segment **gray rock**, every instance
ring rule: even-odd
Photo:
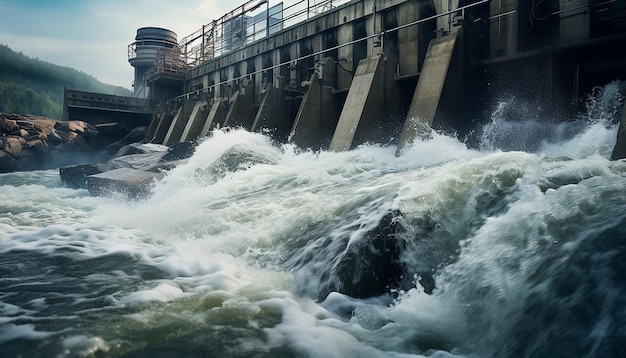
[[[72,166],[59,168],[59,171],[61,180],[71,187],[75,188],[86,189],[88,177],[92,175],[99,174],[106,171],[114,169],[114,167],[110,164],[81,164]]]
[[[129,145],[133,143],[140,142],[145,137],[146,131],[146,127],[137,127],[132,130],[122,139],[107,146],[107,150],[109,153],[118,152],[118,156],[120,150]]]
[[[161,160],[164,161],[169,161],[186,159],[192,156],[195,151],[195,146],[193,142],[183,142],[177,143],[171,146],[168,150],[166,154]]]
[[[0,173],[5,172],[11,172],[15,170],[17,162],[13,156],[3,150],[0,150]]]
[[[138,199],[147,197],[154,182],[163,178],[163,174],[159,173],[133,169],[131,168],[120,168],[93,175],[87,177],[87,188],[92,195],[120,195],[132,199]]]
[[[22,141],[21,141],[16,137],[5,137],[4,140],[5,143],[3,149],[6,152],[10,154],[15,158],[21,157],[22,153]]]

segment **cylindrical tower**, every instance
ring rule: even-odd
[[[155,27],[144,27],[138,29],[134,42],[128,46],[128,60],[131,66],[135,67],[134,82],[134,97],[147,98],[149,93],[147,85],[146,76],[147,71],[156,64],[158,50],[162,48],[171,49],[177,47],[177,33],[163,28]]]

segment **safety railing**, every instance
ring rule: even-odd
[[[203,62],[223,55],[289,27],[350,1],[351,0],[301,0],[285,8],[282,2],[271,7],[268,0],[251,0],[229,12],[220,18],[211,22],[180,41],[181,55],[185,63],[192,66],[196,66]]]
[[[170,102],[188,99],[192,96],[197,95],[201,92],[205,93],[213,90],[213,88],[233,82],[249,78],[256,75],[264,73],[269,70],[274,70],[284,66],[289,66],[313,57],[316,57],[343,47],[349,46],[372,39],[381,40],[380,47],[382,51],[383,44],[382,40],[386,35],[427,22],[436,20],[441,17],[458,15],[460,12],[462,18],[465,10],[488,3],[493,0],[476,0],[476,2],[424,18],[376,33],[369,35],[322,50],[265,68],[220,82],[208,86],[200,90],[196,90],[185,93],[168,100]],[[337,3],[333,0],[333,4]]]
[[[176,76],[184,75],[190,66],[184,62],[180,54],[180,48],[176,47],[174,48],[161,48],[157,49],[155,61],[155,65],[146,72],[146,79],[149,80],[155,76],[161,74],[168,74]]]
[[[140,59],[144,57],[149,58],[154,58],[154,51],[159,48],[175,49],[177,48],[176,43],[160,40],[152,39],[148,40],[136,41],[129,45],[128,46],[128,60],[131,61],[136,59]]]

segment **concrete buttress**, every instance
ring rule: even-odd
[[[376,143],[385,142],[385,136],[394,137],[387,132],[397,113],[401,102],[400,90],[395,80],[397,65],[397,57],[392,50],[379,55],[361,60],[358,66],[337,124],[329,149],[333,151],[344,151],[349,150],[355,146],[369,142]]]
[[[220,97],[212,99],[211,108],[202,129],[201,130],[199,136],[200,138],[205,137],[212,128],[223,125],[227,114],[226,107],[227,99]]]
[[[614,160],[622,159],[626,158],[626,102],[625,100],[622,111],[621,120],[619,126],[617,137],[617,141],[613,150],[611,159]]]
[[[158,126],[155,134],[155,138],[154,143],[163,144],[175,119],[179,114],[182,110],[182,105],[173,113],[168,113],[163,117]]]
[[[164,117],[166,116],[166,112],[156,112],[149,126],[143,141],[145,143],[151,143],[155,138],[158,126],[162,122]]]
[[[179,142],[190,141],[195,140],[198,136],[204,124],[207,115],[206,110],[207,102],[203,101],[198,101],[194,106],[194,108],[180,137]]]
[[[397,148],[396,155],[399,155],[404,148],[412,144],[415,139],[428,137],[440,107],[442,100],[446,95],[445,90],[453,86],[451,82],[455,80],[451,74],[454,65],[450,66],[457,47],[458,39],[462,34],[462,28],[452,34],[433,39],[430,43],[426,56],[406,118]]]
[[[184,117],[184,104],[178,110],[171,123],[165,136],[163,140],[163,144],[168,146],[173,144],[177,142],[176,137],[178,137],[177,133],[181,131],[186,122],[183,118]]]

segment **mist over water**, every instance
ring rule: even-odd
[[[54,171],[0,174],[0,351],[3,356],[51,356],[346,357],[518,357],[624,356],[626,333],[626,162],[608,160],[617,136],[616,110],[622,104],[619,82],[591,96],[587,112],[563,124],[536,118],[521,118],[514,102],[502,102],[486,125],[480,129],[481,147],[473,149],[455,138],[434,133],[430,141],[418,141],[396,158],[394,146],[366,145],[344,153],[302,151],[291,145],[277,146],[265,135],[238,130],[216,131],[199,145],[193,157],[167,174],[147,200],[130,202],[114,197],[90,197],[86,191],[65,188]]]

